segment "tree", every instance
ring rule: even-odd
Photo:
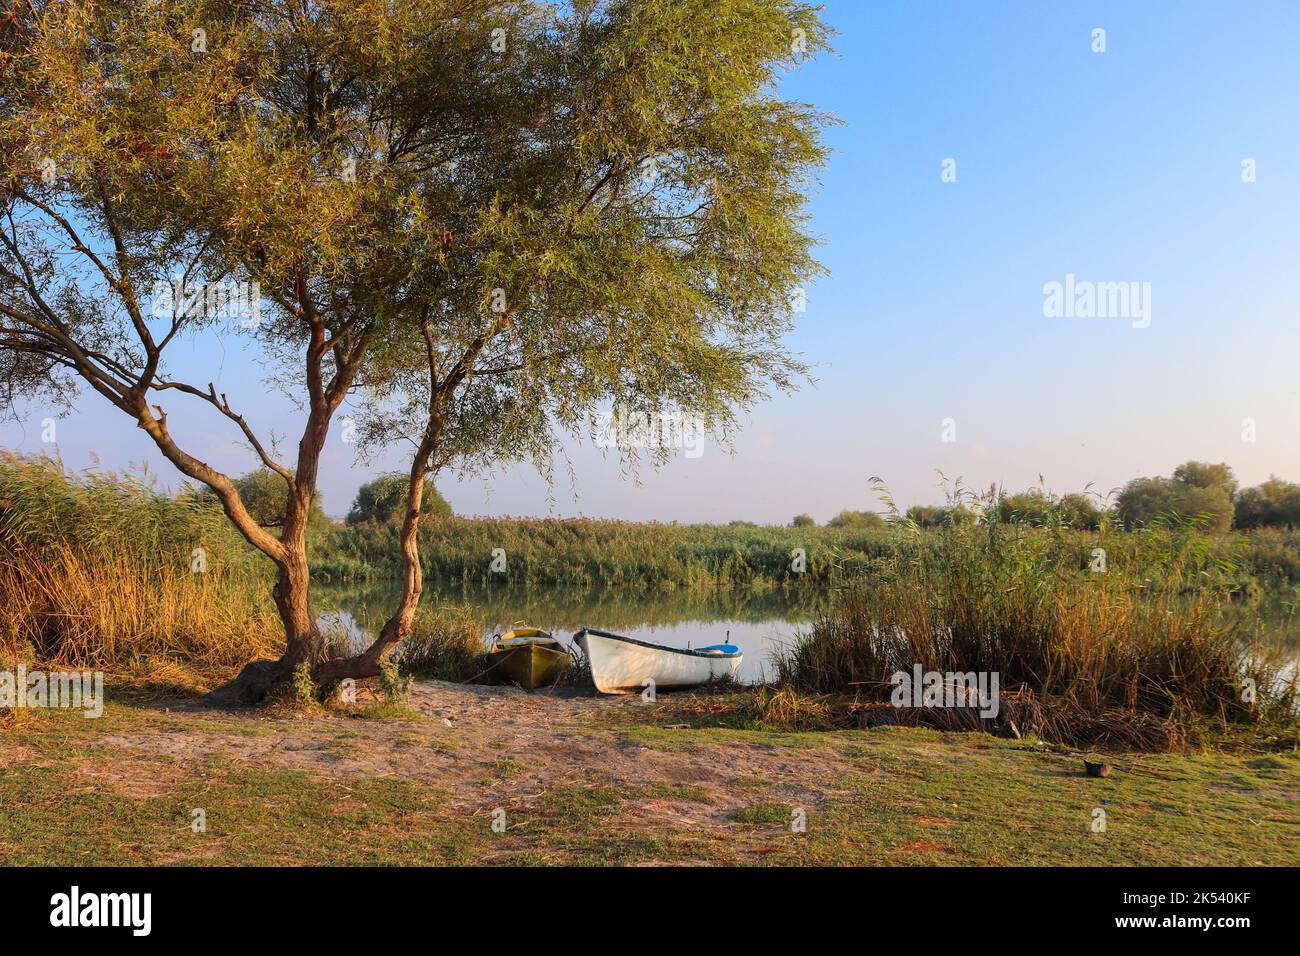
[[[923,505],[915,505],[907,510],[905,517],[919,527],[925,529],[939,528],[946,524],[959,525],[973,524],[976,520],[976,514],[964,505],[959,505],[951,507]]]
[[[789,0],[588,0],[561,7],[531,0],[153,0],[29,0],[0,23],[0,364],[6,402],[38,395],[69,403],[80,387],[96,393],[141,428],[179,472],[209,487],[238,531],[277,567],[274,596],[287,637],[282,658],[249,666],[229,691],[254,698],[306,661],[318,680],[370,675],[409,630],[422,585],[416,536],[425,481],[444,467],[482,468],[507,459],[549,460],[556,430],[584,431],[601,408],[680,412],[721,433],[770,388],[791,389],[807,370],[781,345],[794,311],[790,295],[818,273],[802,211],[805,193],[826,153],[818,138],[825,116],[774,94],[779,73],[825,43],[814,8]],[[402,528],[403,595],[375,643],[357,657],[329,661],[310,603],[306,537],[321,453],[335,413],[363,387],[365,446],[410,439],[413,448]],[[213,333],[248,337],[305,417],[289,461],[211,381],[180,379],[169,360],[182,342]],[[226,418],[257,461],[284,482],[283,523],[273,534],[250,511],[235,480],[198,457],[174,425],[200,407]],[[251,315],[230,315],[227,283],[237,283]],[[186,294],[158,295],[158,285],[176,278]]]
[[[1093,499],[1084,494],[1073,493],[1062,496],[1058,499],[1043,490],[1035,488],[1020,493],[997,495],[995,514],[1000,522],[1020,522],[1036,527],[1045,527],[1056,521],[1067,527],[1084,530],[1094,530],[1098,528],[1103,517],[1102,510]]]
[[[1147,523],[1158,514],[1168,514],[1173,512],[1176,493],[1173,482],[1169,479],[1160,477],[1150,478],[1144,477],[1130,480],[1119,493],[1116,503],[1117,512],[1127,530]]]
[[[92,390],[134,422],[181,473],[209,487],[240,534],[277,566],[273,596],[287,637],[282,659],[248,668],[236,687],[258,692],[302,662],[319,663],[325,647],[310,603],[306,537],[320,459],[332,418],[368,365],[389,321],[381,302],[392,293],[391,266],[380,253],[405,195],[400,183],[380,179],[358,187],[335,175],[342,131],[392,129],[363,81],[370,54],[360,44],[334,46],[327,66],[324,48],[350,15],[338,4],[191,2],[170,0],[148,3],[69,1],[15,4],[0,36],[0,367],[8,409],[16,397],[38,395],[69,404],[79,389]],[[304,411],[293,459],[281,461],[276,448],[210,380],[177,377],[169,357],[204,334],[243,335],[257,342],[272,374]],[[278,534],[260,525],[233,478],[198,457],[177,423],[202,407],[227,419],[256,461],[284,484]]]
[[[1185,485],[1203,488],[1221,488],[1231,497],[1237,493],[1238,483],[1230,466],[1225,463],[1212,464],[1193,460],[1178,466],[1172,476],[1174,481]]]
[[[843,510],[827,522],[827,527],[836,528],[845,528],[857,530],[883,530],[886,526],[885,520],[878,514],[872,512]]]
[[[1055,504],[1050,496],[1038,488],[1018,493],[998,496],[996,503],[996,511],[997,519],[1005,523],[1018,522],[1040,527],[1048,523]]]
[[[1206,465],[1195,462],[1189,462],[1175,470],[1175,477],[1138,478],[1129,482],[1119,494],[1116,505],[1118,515],[1128,529],[1148,524],[1157,518],[1182,521],[1197,520],[1213,530],[1227,530],[1232,524],[1234,508],[1230,489],[1237,486],[1227,465]]]
[[[1082,530],[1098,530],[1105,517],[1105,513],[1094,496],[1077,493],[1063,495],[1058,504],[1065,524],[1072,528]]]
[[[1182,520],[1194,520],[1202,524],[1207,530],[1226,531],[1231,528],[1234,515],[1234,505],[1231,497],[1225,487],[1182,484],[1175,498],[1173,511]]]
[[[277,473],[264,467],[249,472],[235,480],[234,484],[250,516],[263,528],[276,529],[283,527],[285,519],[285,489],[283,480]],[[323,510],[319,493],[313,496],[307,524],[309,530],[319,528],[330,523]],[[199,499],[205,501],[218,501],[210,491],[199,494]]]
[[[1285,481],[1271,475],[1267,481],[1258,486],[1244,489],[1238,494],[1235,506],[1235,525],[1244,529],[1266,527],[1300,527],[1300,484]]]
[[[615,422],[641,418],[725,436],[738,424],[740,414],[771,389],[790,390],[807,370],[781,343],[793,320],[798,290],[818,273],[802,209],[805,191],[826,155],[818,136],[827,118],[804,105],[780,100],[774,91],[780,73],[822,45],[825,32],[811,7],[788,0],[617,0],[580,4],[568,15],[544,5],[516,4],[487,122],[496,134],[490,143],[429,183],[446,233],[443,243],[409,242],[396,253],[409,267],[406,284],[415,303],[399,336],[386,340],[386,377],[373,376],[363,438],[368,448],[402,441],[413,448],[400,540],[404,584],[398,605],[364,658],[370,670],[408,632],[422,588],[418,533],[424,484],[444,469],[483,470],[508,461],[530,460],[549,476],[558,434],[596,431],[602,414]],[[642,445],[627,435],[614,437],[619,455],[634,463]],[[647,452],[656,463],[667,459],[675,446],[666,442]]]
[[[360,487],[346,521],[351,524],[370,520],[387,521],[405,505],[408,491],[407,477],[399,471],[382,475]],[[449,517],[453,513],[450,504],[433,487],[426,487],[421,502],[422,515]]]
[[[816,521],[809,515],[805,513],[794,516],[792,520],[790,526],[794,528],[798,528],[815,527]]]

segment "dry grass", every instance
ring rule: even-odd
[[[449,606],[432,609],[422,608],[418,611],[411,635],[397,648],[396,660],[404,672],[448,681],[463,682],[481,675],[487,665],[487,651],[477,619],[466,610]]]
[[[1233,567],[1223,562],[1213,543],[1193,525],[1154,527],[1140,535],[1101,528],[1089,542],[1075,535],[992,524],[946,527],[924,548],[904,549],[849,591],[775,662],[781,684],[805,693],[850,697],[860,706],[880,705],[895,712],[892,722],[925,724],[946,729],[982,725],[975,709],[890,708],[895,672],[981,672],[999,674],[1002,721],[1013,720],[1020,729],[1058,742],[1176,750],[1211,723],[1219,728],[1293,716],[1295,687],[1282,687],[1239,640],[1237,617],[1229,613]],[[1103,571],[1091,570],[1093,547],[1111,556]],[[1258,700],[1242,700],[1245,679],[1254,680]]]
[[[269,593],[270,578],[216,508],[159,494],[138,480],[112,475],[65,476],[56,462],[0,457],[0,651],[6,658],[135,673],[191,687],[227,675],[252,658],[274,655],[283,637]],[[198,573],[191,568],[196,549],[203,548],[205,569]]]

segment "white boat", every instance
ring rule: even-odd
[[[684,649],[655,644],[586,627],[575,634],[574,640],[588,658],[594,683],[598,691],[609,694],[641,693],[652,680],[656,689],[696,687],[717,679],[734,678],[741,665],[743,654],[738,646],[730,644],[714,645],[697,649]]]

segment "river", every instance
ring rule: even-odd
[[[797,631],[810,625],[817,612],[828,604],[829,593],[822,589],[803,588],[755,590],[653,591],[607,588],[444,586],[427,586],[421,603],[428,606],[452,605],[470,610],[479,621],[484,639],[522,623],[544,628],[567,642],[580,627],[592,627],[674,647],[699,647],[729,640],[741,648],[745,656],[738,677],[742,682],[761,682],[772,677],[771,652],[793,639]],[[354,588],[318,586],[315,593],[323,626],[346,633],[357,644],[369,643],[396,602],[396,591],[386,587]]]
[[[421,604],[428,606],[450,605],[469,610],[479,621],[485,639],[521,623],[540,627],[567,641],[581,627],[593,627],[668,646],[699,647],[731,640],[745,652],[739,680],[758,684],[773,676],[772,653],[792,640],[801,628],[807,629],[817,614],[830,604],[832,593],[822,588],[677,590],[650,591],[622,588],[513,587],[446,583],[426,586]],[[365,588],[317,585],[314,592],[323,626],[346,633],[356,645],[369,644],[396,602],[397,593],[390,584]],[[1281,678],[1289,680],[1300,667],[1300,627],[1294,606],[1282,608],[1271,602],[1261,606],[1234,608],[1241,639],[1279,668]]]

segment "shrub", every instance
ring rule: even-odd
[[[1257,487],[1244,489],[1238,494],[1235,507],[1235,523],[1238,528],[1249,529],[1268,527],[1300,527],[1300,484],[1284,481],[1276,477],[1271,478]]]
[[[1117,513],[1127,529],[1146,525],[1158,518],[1166,521],[1195,519],[1203,526],[1213,530],[1228,530],[1232,525],[1234,510],[1233,498],[1237,485],[1230,468],[1224,464],[1214,465],[1190,461],[1175,469],[1173,478],[1138,478],[1130,481],[1119,494],[1117,501]]]
[[[360,487],[346,520],[349,525],[365,521],[387,521],[405,507],[408,491],[408,476],[397,472],[382,475]],[[451,507],[430,481],[425,483],[421,501],[421,515],[448,517],[453,513]]]
[[[487,666],[487,650],[479,622],[465,610],[452,607],[419,609],[411,635],[398,646],[394,659],[405,673],[455,682],[464,682],[481,675]]]
[[[887,527],[884,518],[873,512],[844,510],[827,522],[827,528],[843,528],[861,530],[883,530]]]

